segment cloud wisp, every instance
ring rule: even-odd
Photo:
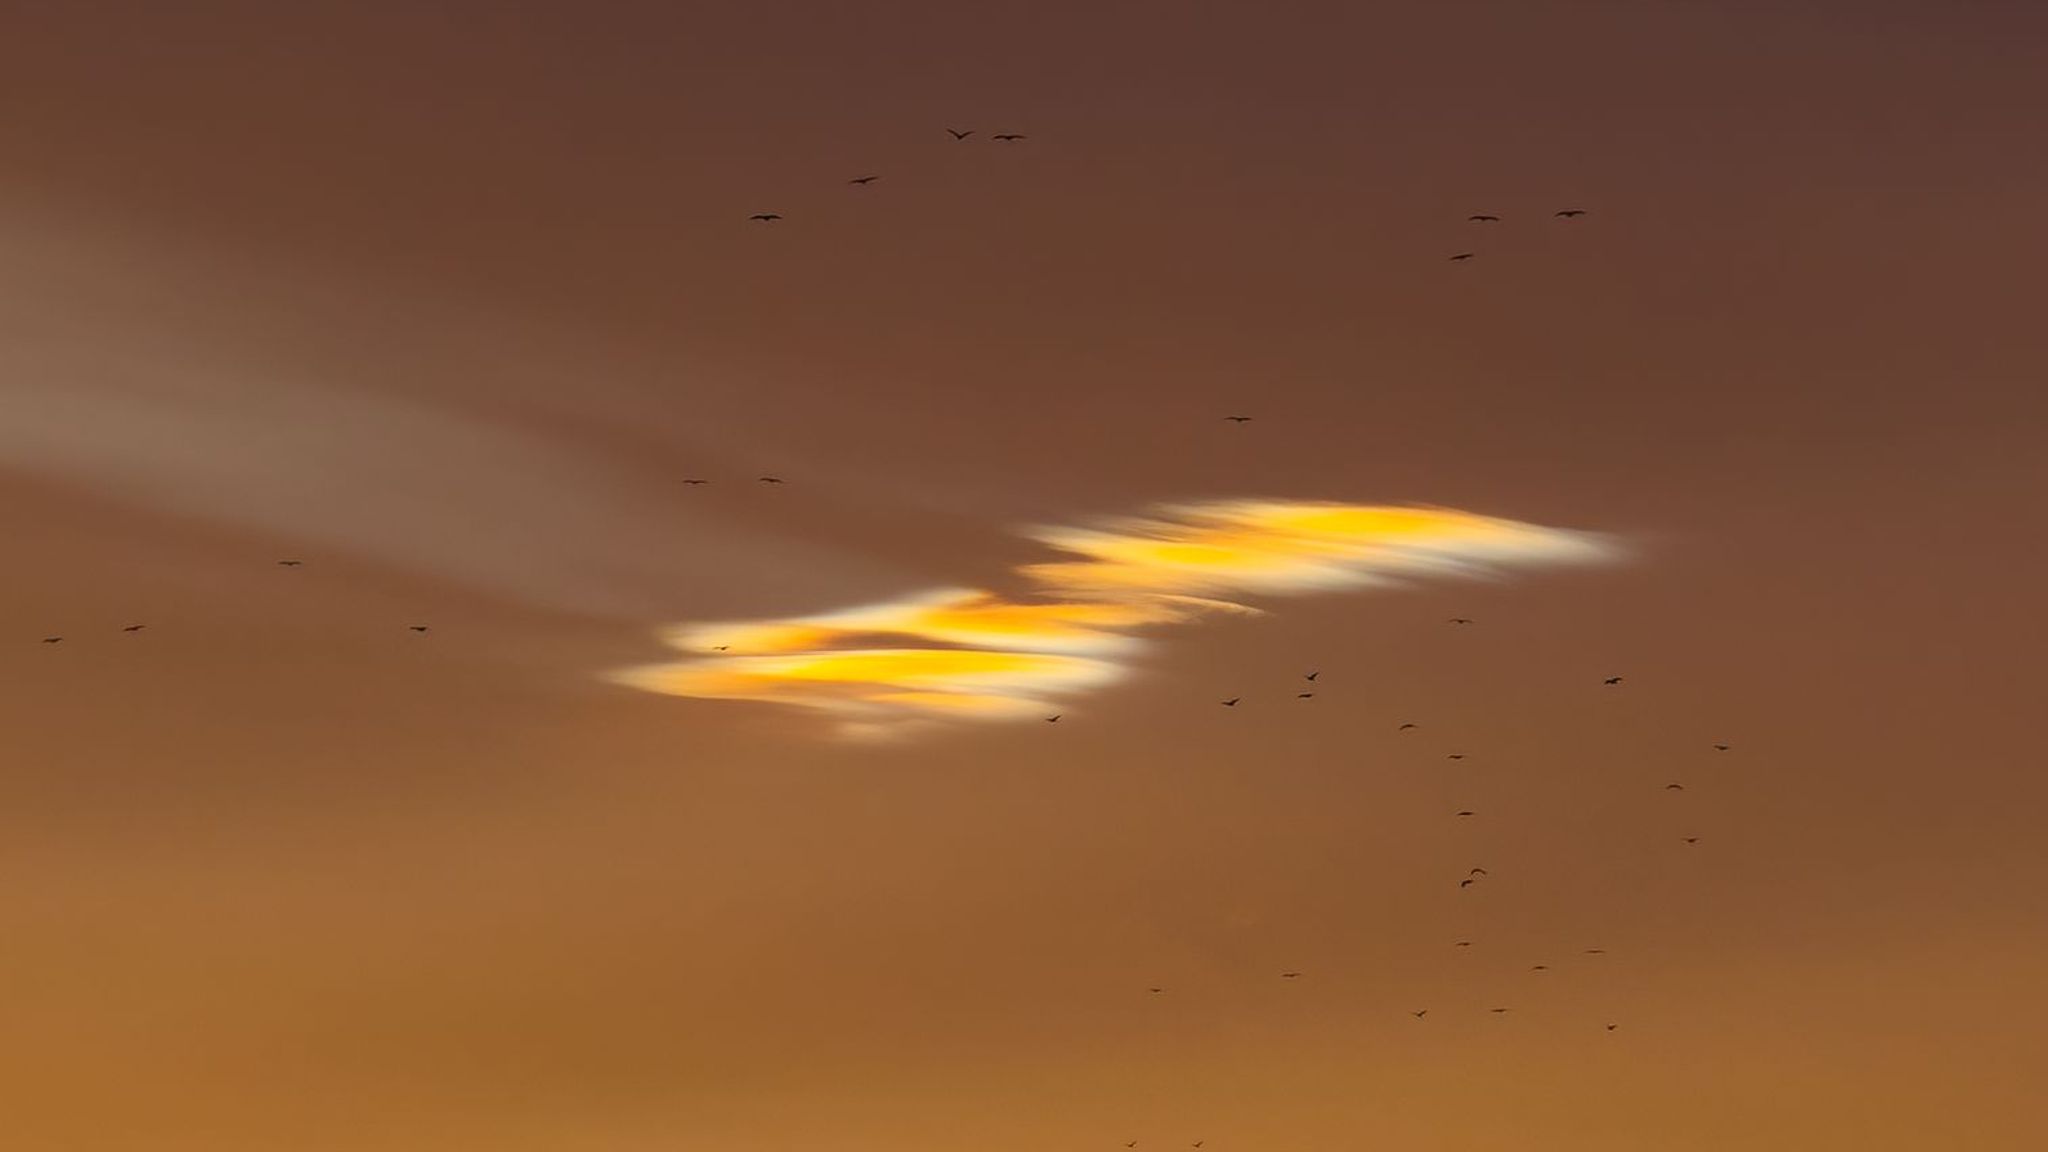
[[[1432,577],[1486,577],[1536,565],[1602,562],[1617,554],[1612,544],[1598,536],[1445,509],[1278,501],[1232,501],[1162,507],[1151,514],[1081,527],[1037,528],[1028,533],[1062,558],[1021,567],[1017,574],[1035,593],[1017,600],[983,589],[938,589],[879,603],[810,616],[689,625],[668,629],[663,638],[685,658],[611,673],[615,683],[674,696],[771,702],[817,710],[836,718],[842,735],[896,735],[947,720],[1017,720],[1058,712],[1064,701],[1127,677],[1144,630],[1228,613],[1259,614],[1246,600],[1364,589]]]

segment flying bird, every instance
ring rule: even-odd
[[[1319,670],[1304,674],[1304,681],[1313,682],[1317,680],[1320,674]]]
[[[718,645],[714,646],[712,650],[722,652],[728,651],[731,645]]]
[[[1494,1014],[1505,1014],[1510,1010],[1505,1007],[1496,1007],[1489,1010]]]
[[[41,642],[47,645],[61,643],[65,639],[61,636],[44,637]]]
[[[1417,1010],[1410,1013],[1413,1017],[1419,1019],[1424,1018],[1427,1014],[1428,1010],[1424,1009],[1422,1010]]]
[[[1716,743],[1712,745],[1714,750],[1724,752],[1730,750],[1730,745],[1723,743]]]
[[[415,633],[424,634],[430,631],[429,626],[423,625],[413,625],[408,628]]]
[[[122,628],[123,633],[136,633],[142,631],[146,626],[142,624],[133,624]]]
[[[1605,954],[1605,950],[1601,948],[1589,948],[1584,950],[1583,954],[1590,955],[1601,955]]]
[[[1459,753],[1447,754],[1448,759],[1456,761],[1460,761],[1466,757],[1466,754]]]
[[[1398,726],[1397,731],[1405,731],[1417,728],[1419,726],[1412,722],[1405,722]]]
[[[1477,814],[1471,810],[1461,810],[1456,813],[1456,816],[1461,817],[1471,817]]]
[[[1603,684],[1610,686],[1620,685],[1623,681],[1623,677],[1619,676],[1613,676],[1603,680]]]
[[[864,186],[870,184],[879,178],[873,175],[869,175],[850,179],[848,182],[851,185],[859,185]]]
[[[779,477],[765,475],[758,478],[758,482],[766,484],[779,485],[785,482]]]
[[[1473,214],[1467,217],[1468,222],[1500,222],[1500,217],[1488,214]]]
[[[947,130],[954,140],[961,141],[974,134],[972,130],[957,130],[949,128]]]
[[[1609,1032],[1617,1030],[1618,1026],[1617,1024],[1610,1023],[1605,1026],[1605,1030]]]
[[[1696,844],[1700,838],[1695,836],[1690,836],[1688,837],[1683,837],[1683,842],[1689,845]]]
[[[1474,622],[1471,618],[1456,617],[1450,618],[1448,622],[1454,625],[1468,625]]]
[[[1470,948],[1473,942],[1462,940],[1455,942],[1454,947],[1463,948]]]
[[[1563,218],[1570,219],[1580,217],[1586,214],[1586,211],[1582,209],[1566,209],[1557,211],[1554,215],[1559,218]]]
[[[276,561],[277,565],[289,568],[295,568],[303,565],[303,561],[292,559]]]
[[[990,138],[995,141],[1005,142],[1020,141],[1027,138],[1024,134],[1016,133],[995,134]]]
[[[1310,699],[1314,697],[1315,693],[1313,692],[1302,692],[1297,694],[1297,699]]]
[[[685,478],[682,482],[687,485],[701,485],[710,483],[707,479],[699,478]]]
[[[1467,252],[1450,256],[1449,260],[1453,262],[1459,262],[1469,260],[1476,254]]]
[[[1486,876],[1491,875],[1483,868],[1479,867],[1475,867],[1469,870],[1468,876]]]
[[[1469,887],[1476,883],[1476,878],[1471,877],[1460,880],[1459,886],[1461,889]]]
[[[1239,424],[1250,422],[1253,418],[1248,416],[1238,415],[1229,415],[1223,418],[1228,421]]]
[[[1229,707],[1235,707],[1240,701],[1241,697],[1234,697],[1220,702],[1222,706]]]
[[[1283,979],[1296,979],[1302,974],[1297,971],[1288,971],[1280,974]]]
[[[783,218],[780,214],[774,213],[758,213],[748,216],[749,221],[770,222],[778,221]]]
[[[1685,791],[1683,784],[1675,783],[1669,783],[1665,786],[1665,790],[1674,791]]]
[[[1536,964],[1531,967],[1531,971],[1539,972],[1548,970],[1548,965]]]
[[[1050,723],[1057,723],[1061,718],[1063,714],[1056,714],[1045,718],[1045,722]]]
[[[1152,994],[1160,994],[1166,990],[1161,987],[1151,987],[1147,990]]]

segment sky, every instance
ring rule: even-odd
[[[1995,0],[1118,3],[195,3],[11,3],[0,72],[0,1104],[11,1146],[81,1152],[1181,1149],[2016,1151],[2048,1143],[2048,840],[2040,836],[2048,340],[2039,319],[2048,10]]]

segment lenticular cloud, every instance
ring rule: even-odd
[[[690,625],[669,629],[663,638],[685,658],[611,673],[610,679],[629,686],[675,696],[772,702],[817,710],[837,718],[844,735],[898,734],[948,720],[1019,720],[1058,710],[1067,699],[1113,684],[1128,673],[1128,660],[1153,630],[1222,613],[1254,614],[1264,610],[1243,602],[1359,590],[1430,578],[1494,576],[1540,565],[1602,562],[1615,556],[1614,546],[1597,536],[1445,509],[1272,501],[1234,501],[1161,507],[1147,515],[1076,527],[1040,527],[1027,532],[1059,556],[1018,569],[1030,593],[1013,598],[976,588],[930,590],[879,603],[808,616]]]

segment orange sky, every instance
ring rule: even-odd
[[[268,4],[18,4],[0,41],[0,526],[0,1145],[71,1152],[662,1152],[1392,1148],[1460,1152],[2032,1150],[2048,1144],[2048,843],[2039,832],[2048,347],[2038,317],[2048,12],[2018,3],[1489,2],[1368,4]],[[1474,579],[1466,539],[1388,585],[1383,524],[1297,521],[1321,506],[1438,508],[1520,526]],[[706,652],[739,623],[773,652]],[[891,738],[847,739],[846,700]],[[961,678],[981,658],[1023,678]],[[685,674],[635,691],[624,671]]]

